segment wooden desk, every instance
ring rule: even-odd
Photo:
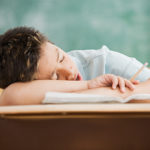
[[[63,105],[42,105],[20,106],[4,106],[0,107],[0,149],[3,150],[28,150],[48,150],[102,150],[121,150],[119,149],[145,150],[150,149],[150,104],[75,104],[73,105],[67,104]]]

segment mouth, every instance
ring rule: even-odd
[[[75,78],[75,80],[79,81],[82,80],[82,76],[78,73]]]

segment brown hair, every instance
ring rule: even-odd
[[[0,35],[0,88],[5,88],[12,83],[21,81],[22,82],[30,81],[34,79],[34,75],[37,70],[37,64],[40,57],[40,55],[41,45],[48,40],[45,36],[38,31],[33,28],[27,27],[17,27],[9,30],[2,35]]]

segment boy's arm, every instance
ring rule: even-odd
[[[57,80],[36,80],[29,82],[23,83],[15,83],[7,87],[3,92],[0,98],[0,105],[23,105],[36,104],[40,104],[44,98],[46,92],[52,91],[65,92],[75,92],[83,90],[91,89],[100,87],[111,86],[114,90],[118,85],[119,87],[121,92],[124,92],[125,87],[127,87],[131,89],[129,90],[133,90],[133,86],[132,83],[127,80],[120,77],[115,76],[111,74],[107,74],[95,78],[91,80],[85,81],[77,81]]]
[[[113,51],[111,51],[107,49],[106,66],[106,71],[107,69],[106,73],[109,72],[109,73],[124,77],[124,78],[129,79],[143,66],[143,64],[135,58],[126,56],[126,55]],[[146,67],[144,67],[144,68],[140,74],[136,77],[136,80],[138,80],[142,82],[148,80],[150,77],[150,69],[149,69]]]
[[[41,102],[44,98],[46,92],[50,91],[69,92],[73,92],[77,91],[84,90],[88,89],[88,86],[87,81],[75,81],[57,80],[35,80],[33,81],[24,83],[22,82],[14,83],[7,87],[3,92],[0,97],[0,105],[23,105],[36,104],[40,104]]]

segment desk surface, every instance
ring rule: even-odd
[[[0,106],[0,114],[17,114],[24,113],[22,114],[40,113],[52,113],[61,112],[65,113],[70,112],[85,112],[102,113],[107,112],[111,113],[113,112],[117,113],[136,112],[150,112],[150,104],[146,103],[140,104],[142,103],[133,104],[129,103],[131,104],[56,104],[58,105],[54,104],[48,105],[49,104],[43,105],[28,105],[10,106]]]
[[[131,104],[69,104],[45,105],[30,105],[10,106],[1,106],[0,109],[0,118],[17,119],[35,119],[64,118],[150,118],[150,104],[133,104],[129,103]]]

